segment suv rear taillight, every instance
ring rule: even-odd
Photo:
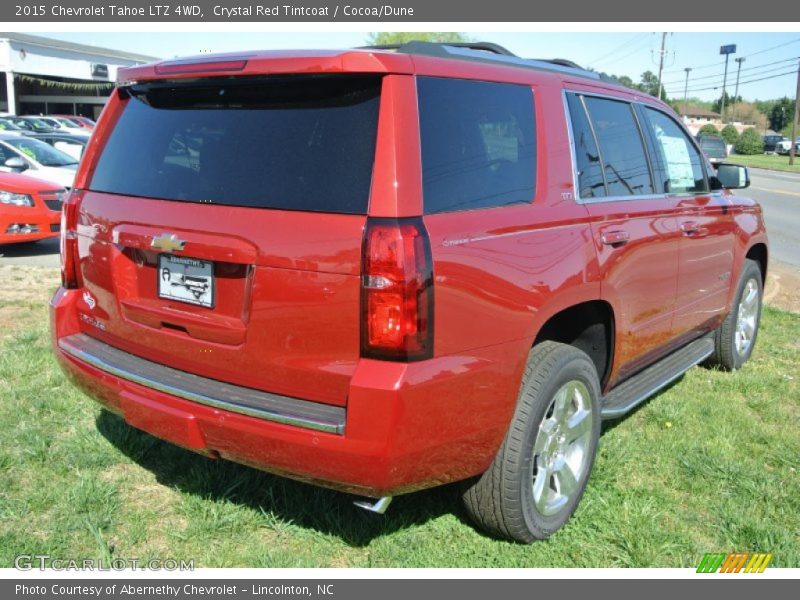
[[[421,218],[369,218],[365,229],[362,256],[361,309],[361,353],[363,357],[392,360],[413,361],[429,358],[433,355],[433,272],[429,239]]]
[[[62,207],[60,235],[60,244],[62,287],[69,289],[74,289],[78,287],[78,252],[77,225],[78,207],[81,197],[81,192],[73,189],[67,196]]]

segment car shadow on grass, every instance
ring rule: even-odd
[[[465,516],[456,513],[462,510],[459,496],[460,484],[446,485],[395,498],[385,515],[373,514],[356,507],[353,503],[358,497],[277,476],[229,461],[210,458],[168,443],[129,425],[119,416],[103,410],[96,419],[97,430],[118,449],[138,465],[153,473],[160,484],[211,502],[229,502],[257,511],[268,525],[278,527],[290,524],[335,536],[353,547],[365,547],[375,538],[413,526],[417,526],[443,515],[452,514],[461,521]]]

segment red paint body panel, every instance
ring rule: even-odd
[[[384,73],[368,215],[343,215],[192,204],[85,192],[78,211],[79,290],[59,290],[52,301],[53,341],[61,365],[77,385],[135,426],[185,447],[307,481],[373,496],[397,494],[477,475],[489,467],[510,423],[528,353],[544,323],[564,309],[589,301],[607,301],[614,316],[614,352],[606,390],[693,335],[710,330],[727,314],[742,260],[753,244],[767,242],[759,207],[750,200],[719,192],[690,200],[672,197],[583,204],[575,201],[571,149],[562,93],[565,86],[663,106],[656,100],[616,86],[514,67],[372,51],[290,51],[224,55],[122,69],[120,81],[225,76],[241,76],[343,72]],[[472,79],[529,85],[534,92],[537,150],[536,196],[514,206],[424,215],[415,75]],[[422,217],[429,237],[434,279],[434,356],[408,364],[360,357],[362,235],[368,217]],[[104,373],[61,352],[57,340],[81,332],[159,364],[242,386],[346,408],[345,434],[322,433],[196,404]],[[214,310],[158,298],[154,237],[173,233],[186,243],[180,255],[214,261],[218,287]],[[101,149],[125,105],[115,94],[102,113],[75,180],[77,189],[87,188]],[[624,246],[602,243],[621,229],[629,236]],[[680,230],[686,220],[699,226],[690,236]]]
[[[359,318],[358,311],[360,248],[364,216],[251,209],[150,200],[87,192],[80,205],[78,235],[80,274],[85,289],[97,302],[93,308],[81,300],[76,310],[101,321],[103,331],[87,325],[87,332],[110,344],[168,366],[244,386],[320,402],[345,405],[348,383],[359,357]],[[182,255],[214,262],[218,298],[214,310],[157,297],[157,253],[149,244],[166,230],[186,241]]]
[[[57,185],[28,176],[14,173],[0,173],[0,191],[29,195],[33,200],[34,206],[17,206],[0,203],[0,244],[29,242],[58,237],[58,229],[52,231],[51,226],[60,225],[61,215],[61,210],[52,210],[45,204],[45,200],[58,200],[64,189]],[[25,224],[37,226],[39,232],[20,234],[7,234],[6,232],[11,224]]]
[[[54,345],[56,356],[73,382],[109,409],[123,416],[129,423],[162,438],[191,449],[249,464],[288,476],[372,496],[399,493],[469,477],[486,469],[504,434],[513,404],[499,410],[495,399],[515,395],[527,349],[518,342],[482,349],[471,353],[408,364],[360,359],[348,384],[347,430],[345,435],[327,434],[274,423],[189,402],[116,378],[68,356]],[[60,289],[52,301],[53,341],[81,331],[76,315],[81,291]]]

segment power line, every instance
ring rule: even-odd
[[[750,77],[773,74],[786,69],[791,65],[788,64],[781,65],[760,71],[746,74],[746,77]],[[693,86],[701,85],[720,87],[722,82],[719,79],[715,81],[697,82],[693,82]],[[696,91],[699,89],[709,89],[707,88],[690,87],[688,91]]]
[[[763,77],[740,82],[740,86],[747,84],[776,78],[791,74],[796,74],[798,70],[793,70],[782,73],[766,76],[768,77]],[[696,88],[690,89],[687,91],[692,92],[714,90],[722,88],[721,84],[716,86],[701,88]]]
[[[793,62],[797,61],[797,57],[792,57],[768,63],[744,68],[740,69],[743,73],[747,71],[759,70],[765,67],[776,65],[782,65],[777,68],[786,68],[782,63]],[[721,79],[724,75],[720,73],[718,74],[701,76],[693,78],[693,82],[709,79]],[[681,79],[682,80],[674,80],[663,83],[666,85],[682,84],[685,80]]]
[[[745,77],[756,77],[772,75],[780,71],[783,71],[793,65],[786,64],[756,72],[747,74]],[[709,81],[707,82],[697,82],[690,84],[689,91],[696,91],[702,89],[713,89],[721,86],[721,81]]]
[[[800,42],[800,38],[795,38],[795,39],[767,48],[745,55],[743,55],[747,58],[761,54],[795,43]],[[709,63],[705,65],[695,66],[691,68],[694,70],[699,70],[716,67],[719,67],[719,61],[713,63]],[[675,69],[677,70],[665,71],[665,73],[677,73],[682,71],[682,69]]]
[[[631,43],[632,43],[639,38],[650,35],[649,31],[635,35],[631,38],[627,40],[609,52],[586,64],[593,65],[613,55],[622,50],[628,49]]]
[[[611,64],[614,64],[638,52],[643,48],[651,43],[651,40],[647,39],[644,44],[640,44],[631,48],[630,51],[624,54],[617,58],[615,58],[610,61],[605,62],[606,67]]]

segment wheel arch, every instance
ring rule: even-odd
[[[606,301],[595,298],[564,306],[548,315],[538,327],[532,343],[532,347],[544,341],[551,341],[563,343],[573,346],[585,352],[594,363],[602,388],[607,383],[613,364],[615,341],[615,315],[612,305]]]
[[[768,266],[768,248],[766,243],[762,242],[756,242],[748,248],[745,254],[745,258],[756,261],[759,265],[762,277],[762,285],[766,285],[767,272]]]

